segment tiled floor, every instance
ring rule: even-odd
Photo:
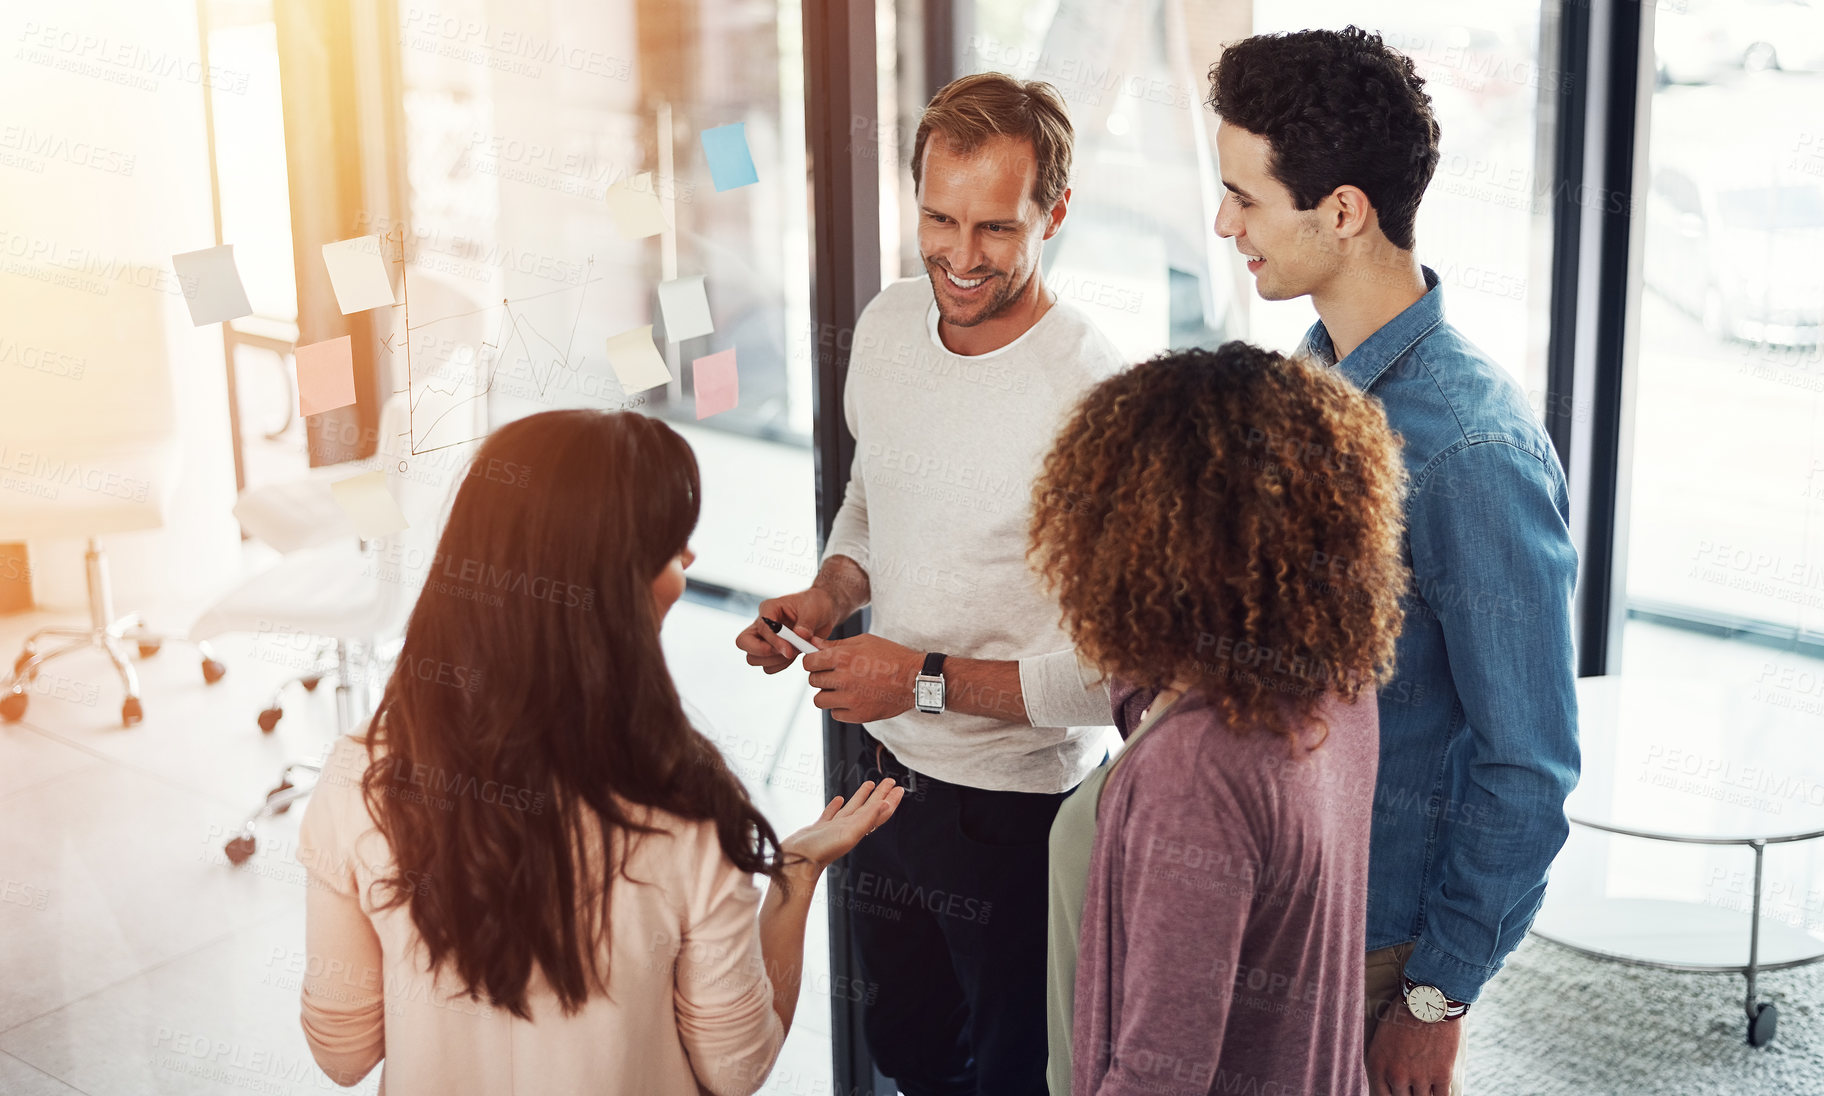
[[[299,808],[263,827],[256,857],[238,869],[227,865],[220,848],[290,758],[321,755],[334,731],[333,701],[327,690],[292,696],[276,733],[262,736],[253,717],[307,653],[238,636],[216,646],[231,672],[215,686],[205,686],[193,655],[176,645],[139,664],[146,720],[130,730],[120,726],[118,682],[98,652],[54,664],[59,677],[35,691],[24,721],[0,725],[0,1092],[8,1094],[284,1093],[335,1090],[314,1066],[298,1025],[298,975],[303,959],[303,874],[294,857]],[[681,690],[782,834],[814,816],[821,796],[820,725],[801,673],[767,677],[745,665],[731,642],[741,619],[684,601],[666,622],[665,645]],[[829,1023],[826,925],[821,904],[812,917],[805,987],[794,1029],[769,1090],[829,1090]],[[0,619],[0,653],[11,655],[25,634],[53,618],[25,613]],[[375,1091],[378,1071],[354,1091]]]

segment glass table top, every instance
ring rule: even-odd
[[[1789,681],[1777,675],[1750,685],[1624,675],[1584,678],[1577,682],[1582,750],[1582,779],[1565,804],[1570,819],[1580,824],[1672,840],[1720,842],[1763,839],[1775,842],[1824,835],[1824,681]]]

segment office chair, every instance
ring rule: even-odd
[[[86,540],[87,626],[55,625],[35,630],[25,641],[0,689],[0,721],[17,722],[27,711],[31,688],[51,661],[96,648],[106,652],[123,686],[122,724],[130,727],[144,718],[138,678],[129,656],[151,657],[166,643],[187,639],[146,629],[139,613],[116,615],[103,536],[162,528],[177,484],[182,459],[172,394],[166,327],[170,303],[163,294],[123,284],[97,303],[86,303],[67,289],[31,279],[10,279],[7,287],[8,335],[21,350],[21,369],[9,369],[0,418],[0,541]],[[205,643],[197,644],[205,683],[220,681],[226,669]]]
[[[335,683],[338,736],[354,733],[373,706],[373,684],[382,680],[396,654],[406,620],[427,572],[451,487],[466,464],[462,453],[450,449],[430,459],[411,455],[409,397],[404,392],[391,397],[382,409],[376,457],[339,466],[339,474],[312,477],[279,488],[292,517],[317,513],[328,527],[347,520],[330,495],[330,481],[377,468],[385,473],[388,488],[410,524],[402,533],[361,541],[349,526],[343,538],[293,550],[268,570],[251,578],[203,613],[191,630],[192,637],[207,638],[229,632],[250,632],[277,641],[281,648],[298,639],[299,673],[282,683],[257,721],[263,733],[272,731],[283,714],[283,693],[295,682],[313,690],[321,680]],[[317,759],[287,761],[264,802],[248,814],[225,850],[231,863],[244,863],[256,850],[258,822],[281,813],[309,794],[323,762]],[[269,502],[245,499],[237,512],[258,515]],[[333,650],[333,664],[318,665],[318,652]],[[265,520],[255,515],[253,528]]]

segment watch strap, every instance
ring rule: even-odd
[[[921,676],[932,677],[941,676],[942,668],[946,658],[945,653],[931,652],[926,655],[921,672]]]

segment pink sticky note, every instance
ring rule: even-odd
[[[693,380],[697,419],[702,419],[734,408],[738,402],[738,377],[735,348],[693,359]]]
[[[356,403],[353,369],[351,336],[342,337],[297,347],[294,352],[299,392],[300,414],[307,416]]]

